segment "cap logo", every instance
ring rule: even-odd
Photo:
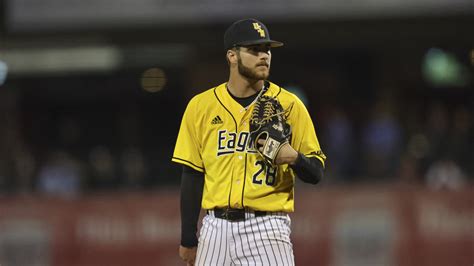
[[[260,37],[265,38],[265,32],[261,27],[259,24],[260,23],[255,22],[254,24],[253,22],[253,26],[256,31],[260,34]]]

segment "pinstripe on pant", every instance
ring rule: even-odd
[[[203,224],[201,228],[196,260],[196,265],[294,265],[294,259],[292,245],[290,241],[290,225],[291,221],[288,214],[280,212],[274,212],[268,215],[256,217],[252,212],[246,212],[246,217],[245,221],[232,222],[227,220],[214,217],[213,211],[209,211],[203,220]]]

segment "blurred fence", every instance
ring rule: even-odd
[[[292,216],[292,235],[297,265],[406,265],[411,266],[474,265],[474,199],[471,187],[461,191],[429,191],[423,188],[353,187],[323,189],[296,189],[296,211]],[[87,197],[75,200],[66,200],[28,196],[6,197],[0,198],[0,266],[30,265],[116,265],[184,265],[177,256],[180,230],[179,211],[179,191],[169,191],[158,191],[146,194],[112,194]]]

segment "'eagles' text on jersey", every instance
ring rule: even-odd
[[[226,83],[197,95],[189,102],[183,117],[172,160],[190,167],[205,174],[205,182],[202,203],[202,209],[212,209],[216,207],[247,208],[255,210],[292,212],[294,208],[294,188],[295,176],[291,168],[286,164],[273,168],[267,167],[250,142],[249,131],[249,119],[253,109],[253,105],[246,109],[233,99],[226,88]],[[319,145],[311,118],[303,103],[293,94],[272,83],[264,94],[277,97],[285,110],[292,106],[288,119],[292,130],[291,145],[294,149],[308,157],[316,157],[324,164],[326,158]]]

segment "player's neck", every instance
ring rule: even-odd
[[[233,77],[231,76],[228,81],[227,86],[228,89],[231,93],[233,95],[240,98],[248,97],[255,94],[256,93],[262,89],[264,84],[264,80],[249,80],[242,77]]]

